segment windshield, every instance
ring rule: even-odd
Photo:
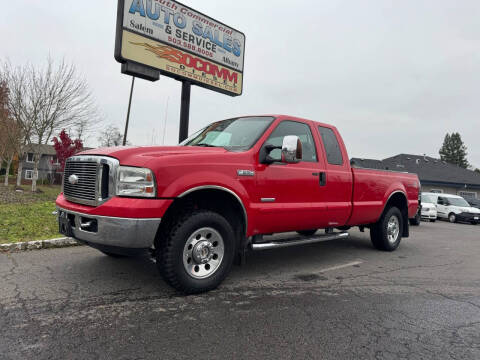
[[[211,124],[199,131],[180,143],[181,146],[196,146],[221,147],[245,150],[250,148],[257,141],[273,120],[273,117],[244,117],[231,119],[215,122]]]
[[[435,204],[436,202],[435,198],[431,195],[423,194],[421,196],[421,202],[424,203],[431,203]]]
[[[465,207],[470,207],[470,205],[462,198],[448,198],[449,204],[451,205]]]

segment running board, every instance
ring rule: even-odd
[[[348,232],[343,232],[339,233],[331,233],[323,235],[295,238],[290,240],[276,241],[257,243],[251,243],[251,249],[255,251],[266,250],[268,249],[279,248],[308,244],[315,243],[325,241],[348,238],[349,234]]]

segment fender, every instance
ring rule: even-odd
[[[212,172],[198,171],[183,176],[177,179],[164,190],[162,196],[170,198],[181,198],[197,190],[210,189],[215,189],[224,191],[234,196],[242,207],[246,227],[245,229],[247,235],[248,233],[248,212],[250,208],[250,199],[247,191],[241,182],[234,178],[226,176],[225,174],[217,172],[213,173]]]

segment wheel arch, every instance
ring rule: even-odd
[[[222,186],[216,185],[202,185],[193,187],[183,192],[177,196],[167,210],[160,225],[159,233],[172,222],[180,212],[190,209],[192,211],[198,208],[208,209],[216,212],[225,217],[231,224],[238,240],[238,246],[243,245],[241,240],[246,238],[248,226],[248,215],[244,204],[238,194],[232,190]]]
[[[408,207],[408,203],[407,196],[404,191],[400,190],[396,190],[391,193],[390,194],[384,206],[381,216],[393,206],[398,208],[402,214],[403,225],[402,234],[403,237],[409,237],[409,228]]]

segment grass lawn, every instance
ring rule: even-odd
[[[22,241],[39,240],[60,237],[56,217],[51,214],[55,209],[55,199],[61,190],[59,185],[48,186],[42,185],[37,186],[39,193],[31,193],[30,186],[22,185],[23,192],[16,191],[14,184],[6,188],[0,182],[0,243],[9,243]]]

